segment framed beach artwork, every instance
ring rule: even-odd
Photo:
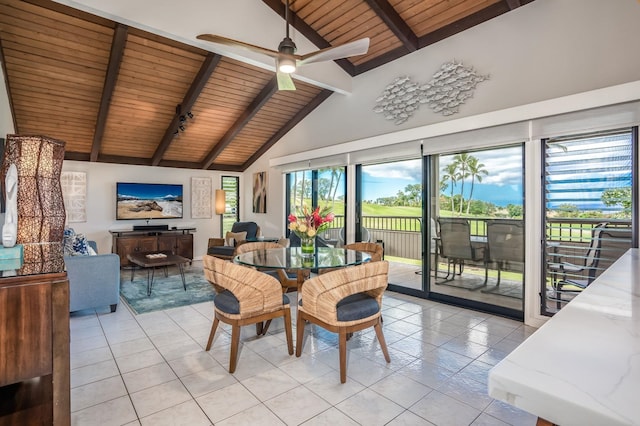
[[[267,213],[266,207],[267,199],[266,193],[267,189],[267,172],[259,172],[253,174],[253,213]]]

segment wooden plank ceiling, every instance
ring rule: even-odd
[[[42,134],[66,141],[66,158],[74,160],[232,171],[243,171],[333,92],[296,80],[296,91],[277,91],[275,73],[46,0],[0,0],[0,55],[16,132],[22,134]],[[519,0],[290,0],[291,23],[296,29],[321,49],[369,36],[372,45],[366,55],[335,61],[351,76],[357,75],[532,1]],[[262,0],[284,18],[285,0]]]

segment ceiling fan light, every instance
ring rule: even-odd
[[[296,66],[295,59],[291,58],[280,58],[278,61],[278,70],[283,73],[290,74],[296,71]]]

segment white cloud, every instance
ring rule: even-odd
[[[522,149],[519,147],[510,147],[508,148],[501,148],[482,151],[477,151],[468,153],[479,159],[480,163],[484,164],[484,169],[490,173],[483,177],[482,183],[487,184],[502,185],[518,185],[522,183],[523,172],[522,159]],[[440,170],[453,161],[453,155],[441,156],[440,166]]]
[[[365,166],[362,171],[373,178],[401,179],[411,181],[421,181],[422,168],[420,159],[392,163],[388,163]]]

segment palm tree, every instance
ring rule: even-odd
[[[470,195],[468,201],[466,212],[468,216],[472,198],[472,196],[475,182],[476,178],[478,182],[482,182],[483,176],[487,176],[489,173],[484,167],[486,166],[482,163],[479,163],[478,157],[470,156],[468,162],[468,174],[471,178],[471,182]]]
[[[459,179],[461,182],[461,193],[460,191],[461,199],[459,212],[461,215],[463,211],[464,199],[464,183],[465,179],[469,176],[468,165],[469,167],[469,160],[470,156],[466,153],[455,154],[454,158],[453,163],[459,171]]]
[[[449,180],[450,182],[450,191],[451,211],[454,212],[454,201],[453,194],[454,188],[458,180],[459,176],[458,177],[457,167],[455,163],[451,163],[444,167],[443,166],[443,171],[441,187],[444,182],[446,187],[446,181]]]

